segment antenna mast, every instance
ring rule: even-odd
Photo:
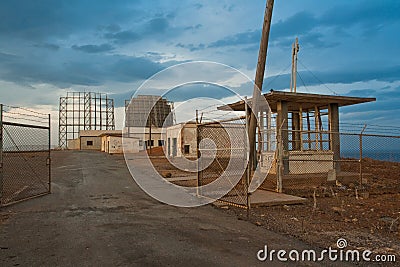
[[[296,92],[297,86],[297,66],[299,47],[298,38],[296,37],[295,41],[292,45],[292,68],[291,77],[290,88],[290,92]]]

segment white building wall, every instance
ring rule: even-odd
[[[183,157],[181,156],[190,157],[196,157],[197,153],[197,131],[195,123],[182,124],[184,123],[171,126],[166,129],[166,152],[168,157]],[[185,147],[189,149],[189,151],[185,151]]]
[[[144,127],[127,127],[124,133],[127,136],[134,138],[137,138],[139,141],[140,150],[144,150],[146,147],[146,141],[150,141],[150,128]],[[166,131],[161,128],[152,128],[151,131],[151,140],[153,140],[153,147],[159,147],[163,142],[165,145],[165,132]]]

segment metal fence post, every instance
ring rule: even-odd
[[[360,152],[360,160],[359,158],[360,165],[359,163],[360,184],[361,186],[363,183],[363,169],[362,171],[363,163],[363,134],[367,126],[366,123],[361,131],[359,136]]]
[[[52,115],[48,114],[48,148],[48,164],[49,178],[48,185],[49,187],[48,192],[51,193],[51,116]]]
[[[277,189],[276,187],[277,192],[281,193],[282,191],[282,179],[283,155],[283,151],[282,132],[281,125],[278,125],[277,147],[277,168],[276,172],[277,176]]]
[[[0,206],[2,206],[3,202],[3,162],[3,104],[0,104]]]
[[[247,152],[251,151],[251,147],[250,150],[246,150],[246,142],[248,147],[250,143],[245,141],[248,140],[249,124],[249,115],[247,101],[247,97],[245,97],[245,129],[244,148],[245,155],[246,161],[247,162],[245,171],[246,187],[246,198],[247,214],[247,218],[249,218],[250,204],[251,206],[250,197],[249,187],[250,181],[250,177],[249,158],[249,153]],[[261,162],[258,163],[261,164]]]
[[[197,142],[196,150],[196,154],[197,160],[196,164],[197,170],[197,186],[196,190],[197,196],[200,196],[199,187],[201,186],[200,177],[200,147],[199,149],[200,142],[199,129],[199,125],[198,110],[196,110],[196,144]]]

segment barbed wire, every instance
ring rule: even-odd
[[[43,124],[47,124],[49,123],[48,119],[47,121],[42,121],[29,118],[30,119],[25,118],[17,117],[10,116],[6,114],[3,114],[3,118],[5,118],[13,120],[18,120],[16,121],[20,120],[30,122],[34,122]]]
[[[13,106],[9,105],[3,104],[3,107],[7,107],[11,109],[19,109],[29,112],[34,113],[36,114],[45,116],[48,115],[48,114],[40,112],[39,112],[32,110],[22,107]]]
[[[33,117],[43,119],[48,119],[48,116],[41,116],[30,114],[21,113],[17,112],[6,111],[5,114],[10,114],[24,116]]]

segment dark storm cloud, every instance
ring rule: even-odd
[[[51,50],[56,51],[60,49],[60,46],[55,44],[47,43],[41,43],[39,44],[35,44],[34,47],[41,48],[43,48]]]
[[[213,47],[233,46],[245,44],[250,44],[259,42],[261,37],[261,32],[258,30],[253,30],[255,31],[250,31],[239,33],[211,43],[208,47],[214,48]]]
[[[341,68],[341,70],[333,71],[303,71],[298,71],[298,86],[302,86],[304,81],[305,86],[321,85],[322,83],[327,84],[331,83],[332,84],[338,83],[347,84],[363,81],[368,81],[375,80],[385,82],[393,82],[399,80],[400,74],[400,65],[396,66],[390,67],[372,66],[368,69],[357,69],[359,70]],[[279,75],[271,76],[265,79],[263,87],[266,90],[272,89],[281,90],[289,87],[290,74]]]
[[[115,49],[114,47],[109,44],[103,44],[99,45],[84,45],[80,46],[74,45],[71,47],[72,49],[88,53],[98,53],[111,51]]]
[[[18,56],[6,53],[0,52],[0,60],[1,60],[0,62],[4,62],[14,60],[18,58]]]
[[[28,62],[25,58],[6,54],[0,52],[0,78],[3,80],[26,85],[38,83],[46,83],[55,85],[62,88],[74,85],[101,85],[108,81],[130,82],[145,79],[164,68],[164,64],[157,63],[143,57],[133,57],[118,55],[103,55],[93,54],[86,56],[75,57],[61,60],[57,63],[44,62],[39,59],[33,58]]]
[[[124,44],[136,42],[144,39],[148,37],[154,37],[164,35],[170,32],[174,32],[174,35],[178,33],[177,29],[171,29],[169,23],[168,19],[163,17],[158,17],[149,20],[138,26],[136,30],[131,29],[127,30],[122,30],[114,32],[109,32],[104,34],[104,38],[111,40],[117,44]]]
[[[132,8],[132,1],[127,0],[123,1],[118,1],[118,6],[112,1],[103,0],[95,1],[85,0],[77,1],[59,0],[55,1],[51,0],[32,1],[28,0],[5,0],[1,1],[0,18],[0,34],[4,36],[35,40],[42,40],[50,36],[57,37],[65,37],[78,31],[92,29],[97,26],[101,21],[108,22],[113,22],[116,18],[120,22],[126,21],[136,14],[140,14],[141,10],[136,10]]]
[[[187,30],[191,30],[194,31],[199,29],[203,27],[203,25],[201,24],[198,24],[194,25],[188,26],[183,29]]]
[[[107,33],[103,36],[107,39],[113,40],[115,43],[119,44],[123,44],[130,43],[138,41],[143,38],[139,34],[133,31],[129,30],[123,30],[125,31],[121,31],[114,33]]]
[[[399,15],[400,9],[400,2],[396,0],[377,1],[369,0],[370,1],[356,2],[351,6],[337,6],[329,10],[317,20],[323,25],[332,26],[341,28],[356,25],[361,26],[364,31],[369,32],[372,30],[378,30],[383,25],[392,23],[394,21],[399,21],[400,19]]]
[[[196,45],[192,44],[185,44],[179,43],[174,46],[176,47],[183,48],[187,49],[192,52],[195,51],[201,50],[205,48],[205,45],[203,44]]]
[[[151,19],[145,26],[145,32],[156,33],[162,33],[166,31],[169,27],[169,23],[167,19],[165,18],[153,18],[155,19]]]
[[[330,9],[319,17],[309,12],[305,11],[301,11],[284,20],[273,23],[270,37],[271,45],[276,46],[290,46],[293,41],[293,37],[298,36],[302,39],[302,44],[315,47],[332,47],[338,45],[339,41],[330,41],[327,37],[327,33],[331,28],[336,33],[340,33],[344,36],[346,31],[352,27],[359,27],[362,34],[369,35],[374,34],[379,31],[382,27],[400,19],[400,1],[365,1],[363,3],[355,2],[345,6],[338,6]],[[261,37],[261,29],[256,29],[225,37],[210,44],[209,47],[219,47],[243,45],[258,43]]]

